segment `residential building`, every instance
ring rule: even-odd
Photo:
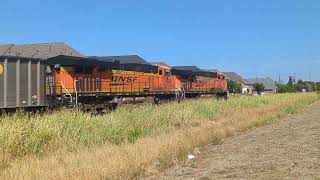
[[[238,74],[234,72],[223,72],[223,73],[225,76],[227,80],[231,80],[237,83],[240,83],[241,85],[241,93],[244,94],[252,94],[253,88],[253,84],[252,82],[245,79]]]
[[[264,89],[265,88],[263,93],[275,93],[277,92],[277,88],[276,83],[274,80],[269,77],[265,78],[249,78],[248,80],[252,82],[253,84],[258,83],[260,83],[264,85]]]

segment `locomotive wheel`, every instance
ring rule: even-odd
[[[118,106],[118,103],[111,103],[111,108],[112,110],[116,110]]]
[[[161,104],[160,103],[160,99],[156,98],[154,98],[154,103],[157,105]]]

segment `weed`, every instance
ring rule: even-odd
[[[257,97],[234,97],[227,101],[220,101],[209,99],[190,100],[179,103],[174,102],[158,106],[148,104],[128,109],[121,108],[108,114],[93,117],[77,110],[61,110],[51,114],[33,115],[21,112],[8,116],[2,116],[0,123],[0,149],[2,153],[0,156],[3,161],[0,165],[1,168],[6,169],[5,173],[1,178],[21,177],[25,179],[44,178],[54,177],[60,179],[78,178],[89,179],[131,178],[143,174],[144,169],[155,161],[161,162],[159,167],[164,168],[184,159],[189,152],[195,147],[210,143],[218,144],[224,138],[253,127],[261,126],[285,115],[298,112],[307,105],[319,100],[320,95],[308,93],[304,94],[286,94]]]

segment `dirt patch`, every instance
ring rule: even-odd
[[[283,179],[320,178],[320,103],[311,106],[303,113],[296,115],[292,115],[284,119],[279,120],[269,125],[244,133],[235,136],[235,137],[227,139],[220,145],[209,145],[195,150],[195,158],[194,162],[176,166],[157,176],[149,177],[151,179],[223,179],[227,178],[234,179]]]

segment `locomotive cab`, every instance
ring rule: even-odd
[[[159,88],[162,90],[169,91],[175,91],[180,88],[179,82],[177,80],[172,74],[171,69],[168,65],[161,63],[154,63],[155,67],[156,65],[158,69],[158,76]]]

